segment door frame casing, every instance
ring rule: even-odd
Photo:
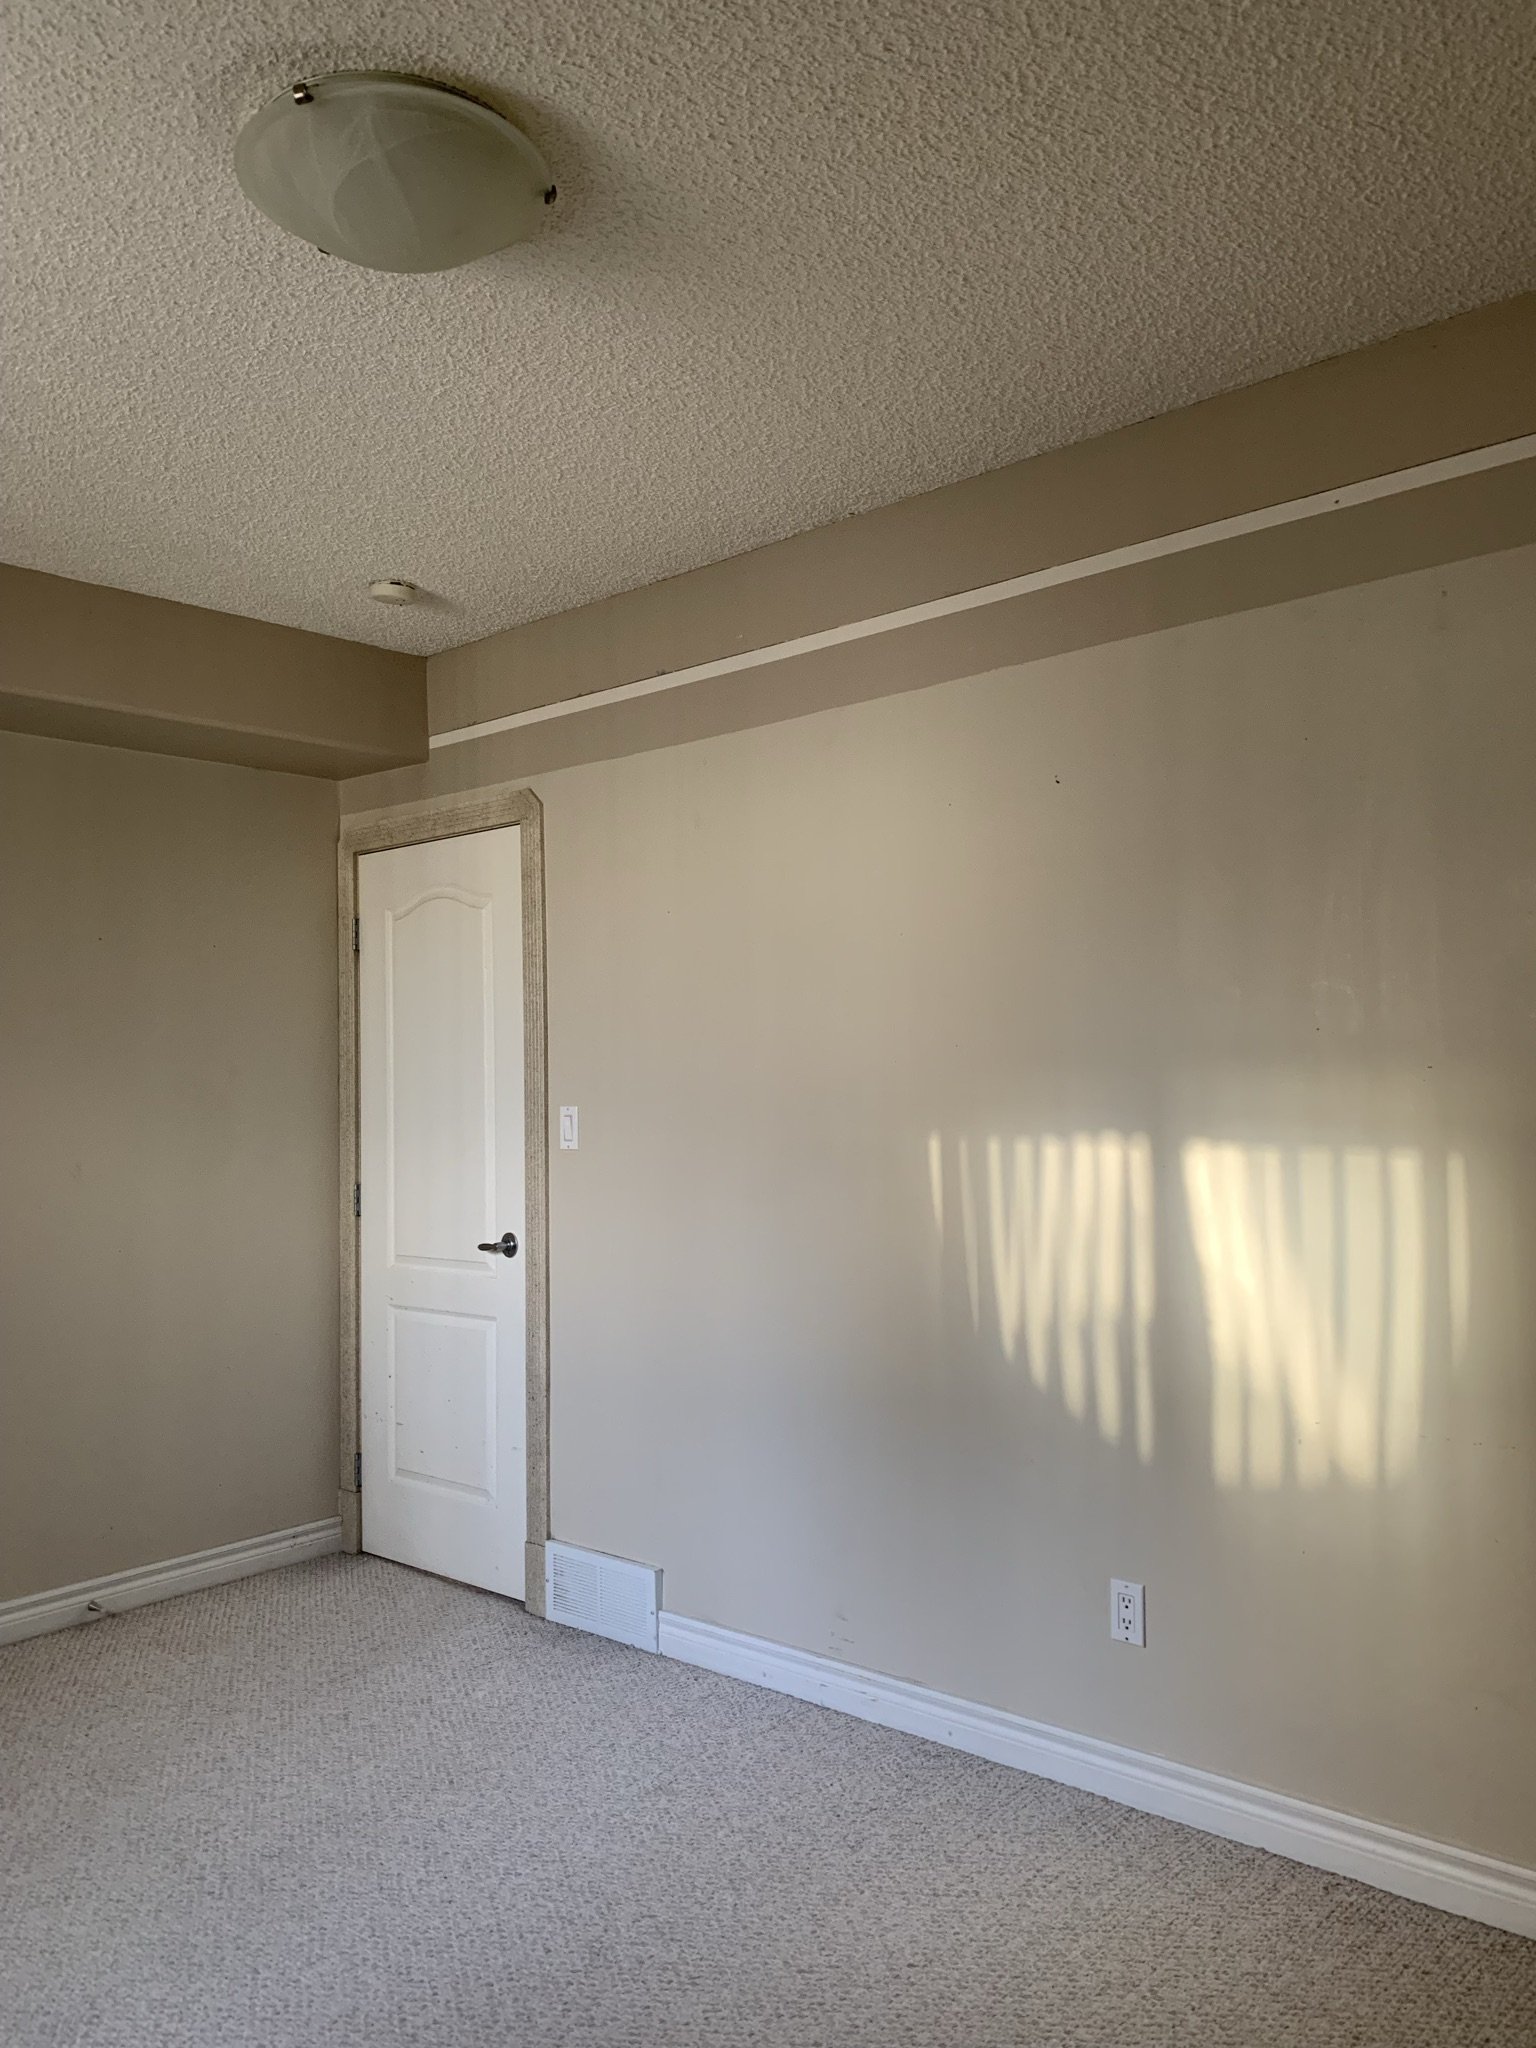
[[[544,1613],[545,1545],[549,1535],[548,1097],[542,805],[530,788],[507,784],[342,816],[338,840],[338,924],[340,1184],[339,1444],[338,1501],[344,1551],[360,1551],[362,1494],[356,1483],[360,1442],[360,1234],[353,1193],[359,1182],[358,955],[353,945],[359,855],[512,826],[520,827],[523,952],[526,1316],[525,1350],[527,1519],[525,1547],[525,1603],[529,1613]]]

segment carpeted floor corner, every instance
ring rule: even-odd
[[[964,1755],[533,1620],[506,1602],[374,1560],[333,1557],[0,1650],[0,2041],[15,2048],[832,2048],[1512,2048],[1536,2043],[1536,1946]]]

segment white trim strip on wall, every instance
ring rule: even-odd
[[[1290,524],[1536,457],[1535,433],[1185,529],[827,629],[431,735],[428,746],[434,750],[650,695],[884,634],[1257,532]]]
[[[64,1587],[0,1603],[0,1645],[65,1628],[192,1591],[250,1576],[263,1571],[341,1550],[340,1518],[333,1517]]]
[[[658,1627],[661,1654],[1041,1776],[1463,1916],[1529,1937],[1536,1937],[1536,1871],[1274,1792],[665,1611]]]

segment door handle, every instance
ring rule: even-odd
[[[507,1230],[498,1242],[480,1243],[477,1247],[481,1252],[499,1253],[508,1258],[514,1257],[518,1249],[518,1241],[513,1232]]]

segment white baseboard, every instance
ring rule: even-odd
[[[661,1654],[980,1756],[1528,1937],[1536,1938],[1536,1871],[1170,1761],[664,1611],[659,1620]]]
[[[342,1547],[340,1518],[333,1517],[45,1592],[0,1603],[0,1645],[60,1629],[270,1569],[338,1551]]]

